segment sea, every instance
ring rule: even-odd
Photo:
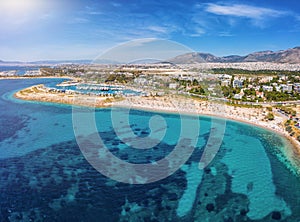
[[[58,221],[86,222],[113,221],[228,221],[300,221],[300,198],[299,159],[286,139],[276,133],[254,126],[229,120],[222,120],[206,116],[188,116],[175,113],[165,113],[119,108],[95,109],[56,104],[25,101],[14,98],[13,94],[19,90],[37,84],[51,84],[60,83],[62,79],[16,79],[12,80],[0,80],[0,221]],[[213,157],[203,166],[200,161],[208,152]],[[219,139],[215,141],[218,130],[224,127]]]
[[[24,75],[27,71],[34,71],[39,70],[40,66],[22,66],[24,65],[16,66],[12,66],[14,65],[8,66],[1,66],[0,64],[0,72],[5,71],[16,71],[16,75],[20,75],[20,76]]]

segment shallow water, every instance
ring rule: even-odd
[[[0,221],[277,221],[300,221],[300,181],[293,167],[281,154],[287,150],[286,140],[269,131],[237,122],[227,121],[225,134],[219,151],[213,161],[203,170],[199,170],[198,164],[210,134],[212,121],[211,117],[181,117],[194,121],[199,121],[201,128],[192,155],[182,167],[169,177],[149,184],[130,184],[118,182],[108,178],[95,170],[84,157],[76,140],[76,136],[88,140],[93,136],[88,126],[82,125],[81,135],[74,134],[72,118],[72,107],[64,105],[44,104],[17,100],[12,97],[13,92],[34,84],[60,82],[58,79],[29,79],[25,80],[0,80]],[[181,122],[179,115],[156,113],[134,110],[129,111],[129,126],[114,125],[111,114],[113,110],[123,117],[127,116],[127,109],[99,109],[94,113],[97,129],[97,134],[110,152],[123,161],[138,164],[152,164],[170,154],[178,142],[180,136]],[[152,149],[135,149],[126,145],[131,142],[130,138],[134,136],[145,138],[151,135],[147,143],[155,143]],[[161,128],[156,129],[156,134],[151,134],[148,120],[157,115],[163,118],[167,128],[164,136]],[[80,110],[82,116],[86,115],[86,110]],[[289,152],[289,156],[295,157]]]

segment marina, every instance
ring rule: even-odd
[[[91,84],[75,82],[76,83],[66,83],[62,83],[54,86],[52,85],[46,86],[50,92],[57,92],[71,94],[81,94],[94,95],[103,96],[107,95],[114,96],[136,96],[143,95],[142,91],[132,90],[134,89],[129,89],[123,86],[116,85],[98,84]]]

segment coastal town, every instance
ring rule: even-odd
[[[13,71],[0,73],[1,78],[29,78],[44,77],[66,78],[61,84],[54,86],[37,85],[20,91],[14,95],[18,98],[28,100],[59,103],[87,106],[102,107],[115,106],[169,112],[181,112],[189,114],[210,115],[246,122],[270,129],[284,135],[300,148],[300,65],[290,64],[256,63],[226,64],[205,64],[177,65],[168,63],[160,64],[137,64],[115,65],[92,64],[86,65],[72,64],[41,68],[37,71],[31,71],[21,76],[11,75]]]
[[[0,34],[0,222],[191,222],[300,222],[300,1],[245,1],[153,0],[149,1],[93,0],[0,0],[1,17]]]

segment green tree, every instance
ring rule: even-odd
[[[271,112],[269,112],[266,117],[267,119],[271,121],[272,120],[274,120],[274,114]]]

